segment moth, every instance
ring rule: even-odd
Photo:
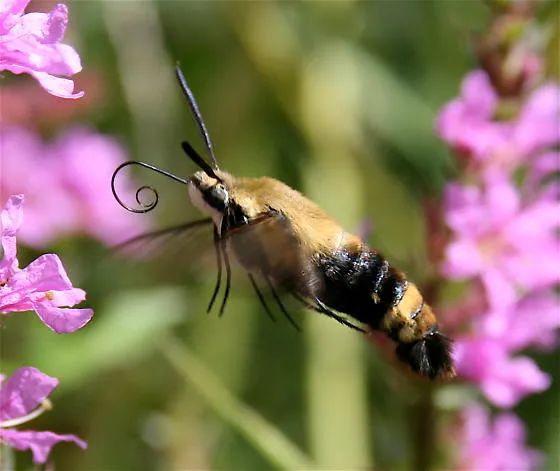
[[[189,201],[208,217],[181,226],[136,237],[133,241],[170,231],[185,230],[204,225],[212,225],[218,270],[216,285],[207,310],[212,309],[220,289],[225,269],[225,289],[219,312],[223,314],[231,287],[231,257],[235,259],[248,274],[251,283],[265,310],[271,314],[256,280],[264,280],[281,310],[291,323],[296,324],[283,305],[278,290],[292,295],[306,307],[361,332],[382,331],[396,343],[396,354],[414,371],[429,378],[449,379],[455,376],[451,352],[451,340],[440,332],[434,312],[426,302],[417,286],[377,251],[366,244],[361,238],[346,231],[318,205],[281,181],[268,177],[251,178],[237,177],[219,168],[210,137],[196,101],[178,64],[176,75],[203,138],[210,162],[206,161],[187,141],[181,143],[184,152],[200,169],[186,180],[143,162],[129,161],[119,166],[113,175],[112,188],[116,200],[129,211],[146,212],[154,208],[159,198],[154,188],[143,186],[138,191],[135,198],[142,208],[128,207],[115,192],[115,176],[125,166],[136,164],[152,169],[188,186]],[[150,204],[141,203],[138,192],[150,188],[155,196]]]

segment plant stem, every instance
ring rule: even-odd
[[[238,431],[278,469],[292,470],[299,469],[311,469],[315,467],[311,460],[273,425],[268,422],[257,412],[236,398],[197,358],[195,354],[174,338],[168,337],[160,344],[159,348],[170,363],[181,375],[185,382],[195,389],[216,413],[223,420]]]
[[[429,386],[422,390],[418,401],[415,406],[415,413],[414,418],[415,422],[413,427],[414,439],[413,469],[417,471],[427,471],[431,469],[432,460],[436,446],[436,430],[437,412],[434,405],[433,396],[433,388]]]

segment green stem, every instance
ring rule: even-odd
[[[257,412],[236,398],[197,358],[190,350],[174,338],[168,337],[160,344],[159,348],[170,363],[181,375],[187,384],[193,387],[215,412],[223,420],[237,430],[277,468],[286,470],[305,469],[310,469],[315,467],[311,460],[295,445],[291,442],[273,425],[268,422]]]
[[[417,471],[428,471],[432,468],[433,453],[436,448],[436,430],[437,412],[434,405],[433,396],[433,388],[430,385],[421,391],[420,398],[415,406],[415,413],[413,431],[415,437],[414,442],[413,469]]]

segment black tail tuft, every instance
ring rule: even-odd
[[[438,331],[434,330],[426,335],[423,339],[412,343],[403,343],[399,344],[396,350],[398,357],[405,362],[416,372],[431,379],[452,379],[455,375],[451,353],[452,343],[450,339]]]

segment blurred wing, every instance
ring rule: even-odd
[[[152,256],[156,253],[164,251],[168,252],[171,247],[182,247],[186,245],[190,245],[197,236],[202,233],[202,230],[211,228],[213,221],[209,218],[197,220],[138,235],[123,242],[113,247],[112,250],[115,254],[123,254],[128,256],[142,258]],[[193,247],[187,252],[193,252]]]
[[[350,322],[347,318],[331,310],[314,295],[322,278],[318,272],[318,268],[313,262],[313,254],[308,253],[293,229],[288,219],[279,212],[270,212],[262,215],[245,225],[227,231],[228,247],[248,272],[250,281],[261,304],[268,315],[273,318],[272,310],[268,306],[265,299],[269,297],[265,294],[269,292],[278,309],[296,329],[300,330],[282,301],[280,294],[290,294],[305,307],[327,316],[348,327],[363,332],[364,330]],[[264,293],[260,290],[264,287]]]

